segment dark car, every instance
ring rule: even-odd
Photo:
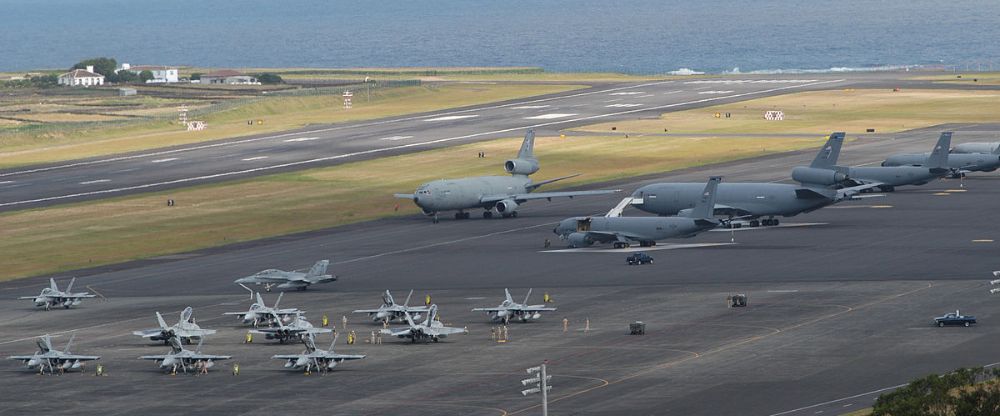
[[[654,259],[647,254],[640,252],[628,256],[626,260],[628,265],[652,264]]]
[[[942,327],[948,325],[961,325],[967,327],[977,322],[974,316],[961,315],[957,309],[955,313],[948,313],[943,316],[934,318],[934,320],[937,326]]]

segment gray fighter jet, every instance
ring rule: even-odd
[[[911,166],[907,165],[895,166],[847,167],[834,166],[832,172],[845,175],[847,179],[839,181],[843,186],[862,185],[874,185],[880,190],[886,192],[893,192],[897,186],[914,185],[922,185],[934,180],[949,175],[952,171],[949,166],[949,150],[952,132],[944,132],[941,136],[932,150],[925,160],[924,164],[919,166]]]
[[[144,338],[148,338],[154,341],[163,341],[166,345],[170,339],[177,338],[184,342],[189,344],[194,340],[201,340],[204,336],[211,335],[217,332],[216,330],[199,328],[192,316],[194,310],[189,306],[181,312],[179,321],[173,325],[167,325],[162,315],[158,312],[155,313],[160,328],[158,328],[134,331],[133,334]]]
[[[278,307],[284,292],[280,293],[273,307],[268,307],[265,303],[260,293],[256,292],[256,302],[250,305],[249,310],[245,312],[227,312],[223,315],[229,315],[236,316],[241,320],[243,324],[248,324],[254,327],[275,325],[280,322],[289,322],[298,315],[305,312],[295,308],[278,309]]]
[[[778,216],[790,217],[815,210],[838,202],[855,198],[858,193],[876,186],[867,184],[854,187],[835,189],[830,185],[839,183],[847,179],[846,175],[833,170],[839,157],[844,135],[841,131],[832,134],[809,166],[796,167],[792,172],[792,178],[800,183],[799,185],[776,183],[723,183],[718,185],[714,215],[727,216],[731,219],[746,219],[750,227],[779,225]],[[638,188],[631,196],[630,205],[643,211],[664,216],[676,215],[683,210],[692,209],[703,196],[704,183],[655,183]],[[731,221],[731,226],[738,227],[743,223]]]
[[[213,368],[215,361],[230,360],[233,356],[225,355],[213,355],[201,353],[203,338],[199,343],[194,351],[184,349],[180,340],[176,337],[170,337],[167,343],[171,346],[171,350],[168,354],[140,356],[139,359],[156,361],[160,368],[174,374],[180,369],[186,374],[189,368],[196,370]]]
[[[508,323],[512,320],[516,320],[522,322],[527,322],[530,320],[538,320],[541,316],[541,312],[550,311],[555,311],[558,309],[541,305],[528,305],[528,300],[533,289],[529,289],[523,303],[518,303],[514,301],[508,289],[505,288],[505,299],[498,307],[475,308],[471,311],[480,311],[488,313],[493,322],[499,322]]]
[[[351,311],[354,313],[364,313],[368,314],[372,321],[379,322],[405,321],[404,314],[409,313],[413,320],[418,321],[421,319],[420,313],[429,311],[426,306],[407,306],[414,290],[410,291],[403,305],[396,304],[389,290],[386,290],[383,296],[383,304],[376,309],[364,309]]]
[[[994,172],[1000,165],[1000,147],[994,147],[992,153],[957,153],[953,152],[948,155],[948,161],[947,165],[951,170],[950,177],[957,178],[971,172]],[[921,153],[919,154],[896,154],[889,157],[880,165],[884,166],[928,166],[931,153]]]
[[[950,153],[954,155],[955,154],[982,153],[989,154],[1000,154],[1000,142],[970,142],[956,145],[951,149]]]
[[[301,315],[296,315],[294,319],[287,325],[286,325],[279,320],[277,326],[267,328],[250,330],[253,333],[264,334],[267,340],[277,339],[280,343],[284,343],[290,339],[295,338],[301,338],[307,335],[312,335],[332,332],[332,329],[320,328],[316,328]]]
[[[424,322],[416,325],[408,313],[404,313],[404,317],[408,325],[407,327],[384,329],[380,330],[382,334],[394,336],[401,338],[409,338],[414,344],[419,340],[432,340],[437,343],[441,339],[453,334],[463,333],[467,333],[467,330],[461,328],[447,327],[437,320],[437,305],[431,305],[430,309]]]
[[[643,247],[654,246],[658,240],[691,237],[719,226],[723,222],[713,217],[717,188],[722,177],[712,177],[705,186],[693,209],[679,211],[679,216],[661,217],[626,217],[614,216],[616,209],[603,217],[577,217],[566,219],[560,222],[553,231],[562,239],[566,239],[571,247],[584,247],[599,243],[613,243],[614,248],[627,248],[634,242]]]
[[[329,260],[321,260],[314,264],[310,270],[306,272],[296,271],[286,271],[275,269],[268,269],[243,278],[237,279],[234,283],[241,284],[251,284],[264,285],[266,291],[270,291],[272,287],[276,287],[280,289],[295,289],[304,290],[313,284],[328,283],[337,280],[336,276],[325,274],[329,264]]]
[[[282,360],[286,360],[285,368],[297,369],[302,369],[307,373],[313,370],[321,372],[325,372],[332,371],[336,365],[344,361],[364,359],[366,355],[359,355],[339,354],[334,351],[334,346],[340,334],[335,334],[333,340],[328,350],[318,349],[315,344],[314,336],[311,334],[302,338],[302,342],[306,345],[306,350],[299,354],[277,355],[272,356],[272,359]]]
[[[36,307],[44,307],[48,312],[53,306],[57,307],[61,306],[67,310],[72,306],[78,306],[81,302],[83,298],[93,298],[97,296],[86,292],[73,293],[72,288],[76,278],[74,276],[71,280],[65,291],[60,291],[53,278],[50,278],[50,286],[42,289],[39,295],[35,296],[25,296],[17,298],[19,299],[29,299],[33,300]]]
[[[396,198],[410,199],[427,215],[433,217],[435,223],[438,222],[438,213],[444,211],[457,211],[454,219],[468,219],[471,215],[465,210],[484,209],[483,218],[490,218],[496,213],[503,217],[516,217],[518,206],[530,200],[596,195],[618,192],[618,190],[573,191],[561,192],[532,192],[544,185],[577,176],[574,175],[537,182],[533,182],[528,176],[539,170],[539,161],[533,156],[534,130],[528,130],[516,159],[505,161],[504,168],[512,176],[486,176],[437,180],[419,186],[414,194],[394,194]]]
[[[47,372],[50,374],[72,370],[81,369],[84,362],[88,361],[99,360],[100,356],[78,355],[70,352],[70,348],[75,337],[75,332],[62,351],[55,349],[52,345],[50,335],[44,335],[37,340],[39,351],[29,356],[10,356],[9,359],[15,360],[19,360],[25,363],[27,368],[32,369],[37,369],[41,373]]]

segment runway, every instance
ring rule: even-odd
[[[851,83],[836,77],[786,77],[752,78],[739,83],[709,79],[675,80],[601,85],[582,90],[451,110],[369,121],[312,127],[286,132],[237,138],[122,155],[71,161],[49,165],[0,170],[0,212],[154,191],[349,162],[484,140],[523,135],[527,129],[536,129],[541,134],[556,134],[559,129],[608,121],[657,116],[663,112],[815,89],[840,88],[867,80],[859,77]]]
[[[100,354],[111,375],[35,376],[6,361],[0,371],[0,387],[9,395],[0,412],[163,414],[196,411],[217,414],[269,414],[278,411],[348,414],[538,414],[538,396],[521,397],[523,369],[548,359],[554,379],[550,407],[553,414],[583,414],[788,415],[837,414],[870,405],[874,392],[932,372],[993,363],[1000,330],[988,282],[995,267],[998,213],[1000,176],[977,173],[963,181],[940,181],[783,220],[783,224],[823,224],[735,233],[715,232],[671,243],[706,246],[654,252],[655,265],[626,266],[623,253],[543,253],[546,237],[562,249],[551,228],[564,217],[606,212],[622,195],[525,204],[518,219],[432,221],[420,216],[389,219],[78,272],[77,287],[98,290],[108,301],[92,300],[73,310],[37,311],[15,297],[36,294],[47,280],[38,277],[0,285],[0,356],[32,352],[34,335],[78,330],[74,352]],[[440,306],[443,321],[471,331],[438,344],[414,345],[388,338],[383,345],[339,345],[338,352],[368,354],[365,360],[347,363],[322,378],[284,370],[270,355],[299,352],[299,345],[241,344],[245,330],[221,313],[246,309],[247,293],[231,281],[266,268],[304,268],[321,258],[330,258],[339,282],[285,295],[281,306],[305,308],[314,324],[326,313],[336,325],[351,309],[376,307],[382,290],[391,288],[399,301],[413,287],[417,301],[427,294]],[[130,332],[154,325],[153,311],[176,313],[191,304],[200,325],[221,331],[205,343],[204,352],[235,355],[243,372],[233,377],[222,364],[209,376],[168,376],[135,357],[165,351],[165,347],[142,342]],[[812,150],[686,170],[608,184],[628,190],[652,181],[701,181],[721,173],[727,181],[787,181],[790,168],[811,161]],[[871,137],[845,145],[841,164],[866,164],[891,151],[924,149],[945,129],[956,129],[956,140],[977,140],[996,136],[980,126],[944,126],[889,137]],[[510,343],[498,344],[489,339],[490,322],[470,308],[500,304],[506,286],[517,299],[534,287],[533,304],[550,292],[559,310],[534,323],[512,325]],[[931,317],[956,309],[976,315],[980,323],[972,328],[932,328]],[[749,308],[726,308],[725,297],[738,292],[750,295]],[[363,335],[378,327],[351,315],[348,327]],[[625,336],[629,321],[647,322],[647,336]]]

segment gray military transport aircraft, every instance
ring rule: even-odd
[[[827,169],[836,178],[826,185],[850,186],[871,185],[884,192],[893,192],[897,186],[914,185],[923,185],[931,181],[949,175],[952,171],[949,166],[949,151],[952,132],[943,132],[922,166],[875,166],[847,167],[835,166]],[[846,176],[843,180],[838,180],[840,175]]]
[[[269,269],[261,271],[252,275],[235,280],[235,283],[242,285],[251,284],[264,285],[266,291],[270,291],[272,287],[276,287],[280,289],[295,289],[304,290],[314,284],[334,282],[338,277],[326,273],[329,264],[329,260],[320,260],[314,264],[310,270],[306,272],[296,271],[285,271],[277,269]]]
[[[154,341],[162,341],[166,344],[172,339],[176,338],[186,343],[190,343],[194,340],[202,340],[205,336],[215,334],[218,331],[211,329],[202,329],[193,319],[193,311],[192,307],[188,306],[181,312],[180,317],[177,323],[173,325],[167,325],[162,315],[158,312],[155,313],[159,326],[158,328],[134,331],[133,334],[144,338],[148,338]]]
[[[424,322],[419,324],[414,323],[408,313],[404,313],[404,317],[408,325],[407,327],[384,329],[380,331],[383,334],[394,336],[401,338],[409,338],[413,344],[420,340],[430,340],[437,342],[441,339],[453,334],[463,333],[467,333],[467,329],[446,326],[437,319],[437,305],[431,305],[428,313]]]
[[[409,313],[413,320],[418,321],[421,319],[420,313],[429,311],[426,306],[408,306],[408,303],[413,293],[411,289],[403,305],[396,304],[389,290],[386,290],[383,296],[383,304],[376,309],[363,309],[351,311],[356,314],[361,313],[368,314],[372,321],[379,322],[405,321],[404,315]]]
[[[78,306],[84,298],[93,298],[97,296],[86,292],[73,293],[72,288],[76,279],[74,276],[71,280],[65,291],[60,291],[53,278],[50,278],[50,286],[42,289],[39,295],[35,296],[25,296],[17,298],[19,299],[32,299],[36,307],[44,307],[48,312],[53,306],[57,307],[61,306],[67,310],[72,306]]]
[[[100,356],[79,355],[70,353],[70,348],[75,337],[75,332],[73,334],[63,350],[57,350],[52,346],[51,337],[48,335],[44,335],[37,340],[39,351],[29,356],[10,356],[9,359],[23,361],[28,369],[37,369],[41,373],[47,372],[52,374],[58,371],[66,371],[80,369],[83,367],[83,363],[87,361],[99,360]]]
[[[721,183],[717,189],[714,215],[748,220],[748,226],[779,226],[778,216],[790,217],[815,210],[838,202],[855,198],[856,194],[876,186],[868,184],[834,190],[830,185],[846,180],[846,175],[831,170],[836,164],[844,138],[844,132],[837,132],[832,134],[808,167],[802,166],[793,169],[792,176],[800,185],[776,183]],[[704,183],[655,183],[638,188],[629,199],[630,205],[643,211],[664,216],[676,215],[683,210],[692,209],[703,197]],[[734,227],[741,227],[741,222],[732,221],[727,223]]]
[[[659,240],[691,237],[719,226],[723,222],[714,218],[713,209],[716,205],[716,195],[721,177],[712,177],[707,183],[693,209],[680,211],[678,216],[660,217],[623,217],[615,215],[618,207],[604,217],[575,217],[566,219],[560,222],[553,231],[562,239],[566,239],[571,247],[584,247],[599,243],[613,243],[614,248],[627,248],[634,242],[643,247],[653,246]]]
[[[529,289],[523,303],[518,303],[514,301],[508,289],[505,288],[505,299],[498,307],[491,307],[475,308],[471,311],[479,311],[488,313],[493,322],[502,322],[506,324],[512,320],[516,320],[522,322],[527,322],[530,320],[538,320],[541,316],[541,312],[550,311],[555,311],[558,309],[541,305],[529,305],[528,300],[533,289]]]
[[[953,151],[948,155],[947,165],[951,170],[950,177],[957,178],[971,172],[992,172],[1000,168],[1000,147],[994,147],[992,143],[983,143],[988,146],[983,146],[981,150],[992,149],[990,153],[970,152],[966,153]],[[881,165],[886,166],[928,166],[931,153],[920,153],[918,154],[895,154],[888,157]]]
[[[530,200],[596,195],[618,192],[618,190],[569,191],[561,192],[532,192],[544,185],[577,176],[574,175],[537,182],[533,182],[528,176],[539,170],[539,161],[533,156],[534,130],[528,130],[516,159],[505,161],[504,168],[511,176],[486,176],[436,180],[419,186],[414,194],[394,194],[395,198],[410,199],[427,215],[433,217],[434,223],[438,222],[438,213],[444,211],[457,211],[454,219],[468,219],[471,215],[465,210],[484,209],[483,218],[490,218],[496,213],[503,217],[516,217],[518,206]]]
[[[337,354],[333,348],[340,334],[335,334],[333,340],[328,350],[323,350],[316,347],[314,335],[310,334],[301,338],[307,349],[300,354],[275,355],[271,359],[286,360],[285,368],[298,369],[302,369],[308,374],[312,369],[321,372],[328,372],[333,370],[335,366],[344,361],[364,359],[366,355]]]
[[[230,360],[233,356],[225,355],[213,355],[201,353],[203,338],[199,343],[194,351],[184,349],[180,341],[177,337],[170,337],[168,343],[171,347],[171,351],[166,354],[141,356],[139,359],[156,361],[161,369],[167,370],[174,375],[180,368],[185,374],[190,367],[195,370],[213,368],[215,361]]]

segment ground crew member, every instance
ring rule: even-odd
[[[590,322],[588,317],[585,322],[585,326],[584,330],[585,332],[589,332],[590,328]]]
[[[233,364],[232,372],[234,376],[238,376],[240,371],[240,367],[238,362]]]
[[[200,370],[199,374],[203,374],[207,375],[208,373],[208,368],[207,363],[203,362],[199,362]]]
[[[343,314],[342,319],[342,325],[344,330],[346,330],[348,320],[345,314],[344,316]]]
[[[248,331],[246,334],[244,343],[247,344],[252,343],[253,341],[253,337],[252,332]]]
[[[546,292],[545,292],[543,296],[543,303],[551,303],[552,301],[552,299],[550,295]]]
[[[551,244],[550,240],[547,237],[544,241],[544,248],[549,248]]]
[[[431,304],[431,297],[428,293],[426,296],[425,294],[425,306],[430,306]]]
[[[568,326],[569,322],[567,317],[566,319],[564,316],[563,323],[563,331],[564,333],[568,331]]]
[[[329,323],[328,317],[325,313],[322,317],[322,325],[323,327],[327,327]]]

